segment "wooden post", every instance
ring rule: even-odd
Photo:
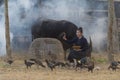
[[[8,0],[4,0],[5,9],[4,7],[5,13],[5,33],[6,37],[5,35],[6,39],[6,51],[8,59],[12,59],[11,52],[10,38],[9,24],[9,20],[8,9]]]

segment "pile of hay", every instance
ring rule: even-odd
[[[42,60],[47,59],[48,59],[52,60],[50,59],[55,60],[63,60],[64,58],[64,52],[62,44],[59,40],[52,38],[39,38],[37,39],[36,39],[32,42],[30,47],[29,50],[29,55],[31,55],[31,58],[37,58]]]

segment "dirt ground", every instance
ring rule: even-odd
[[[68,69],[60,68],[56,68],[56,70],[52,72],[49,68],[45,68],[45,69],[43,68],[37,69],[36,65],[32,66],[32,68],[30,69],[26,69],[26,68],[22,59],[16,60],[15,61],[11,66],[7,64],[2,60],[0,60],[0,80],[120,80],[120,70],[114,71],[109,71],[107,68],[109,65],[107,61],[107,60],[106,56],[102,54],[101,56],[101,54],[97,55],[96,54],[92,57],[94,57],[96,65],[95,64],[96,68],[98,65],[101,69],[99,71],[95,70],[94,71],[93,73],[87,72],[87,70],[86,69],[82,70],[75,71],[74,69]],[[117,57],[119,58],[118,55]]]

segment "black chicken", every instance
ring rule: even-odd
[[[86,68],[88,68],[88,73],[90,70],[92,74],[93,73],[94,67],[94,62],[92,61],[88,63]]]
[[[71,67],[70,63],[66,62],[65,65],[67,67]]]
[[[45,68],[45,64],[44,66],[43,63],[39,60],[34,59],[30,59],[30,60],[35,62],[37,65],[42,67]]]
[[[120,64],[120,61],[118,61],[118,64]]]
[[[113,61],[109,64],[111,65],[107,68],[110,70],[111,68],[113,71],[117,71],[115,70],[120,68],[117,66],[120,64],[119,61]]]
[[[12,60],[7,60],[7,63],[11,65],[14,61]]]
[[[56,65],[55,66],[61,67],[65,67],[66,66],[65,63],[61,62],[53,61],[50,62]]]
[[[76,64],[75,66],[76,72],[78,68],[82,69],[84,65],[79,61],[76,61]]]
[[[54,63],[49,61],[46,59],[45,61],[47,65],[51,70],[52,72],[53,70],[54,68],[55,70],[56,64],[54,64]]]
[[[86,64],[86,63],[79,61],[77,61],[76,67],[76,71],[79,67],[80,69],[87,68],[89,73],[90,70],[93,74],[94,65],[94,62],[92,61],[88,61],[90,62]]]
[[[24,60],[25,66],[26,64],[27,70],[30,66],[31,69],[31,66],[35,64],[34,62],[29,62],[31,61]]]

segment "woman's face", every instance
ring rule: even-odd
[[[78,30],[77,29],[76,34],[78,38],[82,36],[82,33]]]

